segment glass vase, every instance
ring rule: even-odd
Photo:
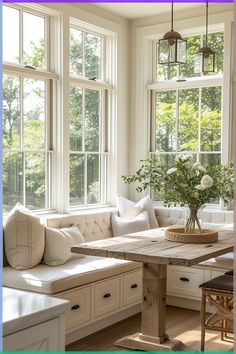
[[[199,208],[197,207],[189,207],[190,213],[188,218],[187,219],[184,230],[186,234],[187,233],[191,234],[196,233],[201,233],[202,230],[201,229],[200,223],[197,215],[198,213]]]

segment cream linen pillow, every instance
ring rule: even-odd
[[[60,265],[65,263],[69,260],[73,258],[80,258],[84,256],[80,254],[76,254],[71,252],[71,247],[76,244],[84,242],[84,238],[80,230],[77,226],[71,226],[73,227],[59,229],[55,228],[46,227],[45,238],[45,242],[44,263],[51,266],[55,266]]]
[[[41,262],[43,256],[45,243],[44,226],[40,223],[40,219],[29,210],[19,203],[11,210],[6,219],[4,225],[4,234],[5,252],[7,260],[10,266],[18,270],[20,270],[32,268]]]
[[[115,236],[119,236],[132,233],[146,230],[150,229],[150,227],[148,218],[148,214],[145,210],[144,212],[140,213],[137,217],[132,220],[122,217],[120,217],[114,214],[112,216],[112,223],[113,235]]]
[[[141,211],[146,210],[148,213],[149,222],[150,226],[151,229],[160,227],[159,226],[155,215],[155,213],[152,201],[149,195],[143,198],[138,202],[136,204],[128,199],[121,196],[116,197],[117,206],[119,211],[119,215],[122,217],[128,218],[129,216],[129,212],[130,210],[134,210],[134,208]]]

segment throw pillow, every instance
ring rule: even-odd
[[[137,210],[146,210],[148,213],[150,227],[151,229],[160,227],[159,226],[155,215],[155,213],[152,201],[149,195],[143,198],[138,202],[136,204],[128,199],[121,196],[120,196],[118,197],[117,198],[117,206],[121,217],[128,217],[129,211],[131,209],[137,208]]]
[[[112,223],[113,235],[115,236],[119,236],[132,233],[146,230],[150,229],[150,227],[148,218],[148,214],[145,210],[144,212],[140,213],[137,217],[132,220],[122,217],[120,217],[114,214],[112,216]]]
[[[60,265],[65,263],[69,260],[73,258],[79,258],[84,256],[80,254],[76,254],[71,252],[71,247],[76,244],[84,242],[84,238],[80,230],[77,226],[71,226],[73,227],[59,229],[55,228],[46,227],[45,236],[45,246],[44,259],[44,263],[51,266],[55,266]]]
[[[45,243],[44,226],[40,223],[40,219],[29,210],[19,203],[18,203],[7,216],[4,225],[4,234],[5,252],[7,260],[10,266],[18,270],[20,270],[32,268],[41,262],[43,256]]]

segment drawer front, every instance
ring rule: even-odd
[[[86,287],[75,290],[69,292],[61,293],[59,297],[70,301],[70,309],[66,314],[66,330],[71,329],[71,328],[80,326],[85,323],[91,320],[91,287],[89,286],[87,287]]]
[[[169,266],[168,268],[167,279],[167,291],[169,295],[176,295],[184,297],[194,297],[199,299],[201,296],[201,291],[199,285],[204,282],[203,271],[204,270],[193,268]]]
[[[98,317],[114,311],[119,309],[120,305],[120,285],[119,287],[120,280],[118,277],[97,283],[94,287],[94,297],[95,307],[94,314],[95,312],[95,317]]]
[[[124,299],[124,306],[126,306],[130,305],[134,303],[141,302],[142,298],[142,271],[140,268],[140,270],[126,274],[124,275],[123,279]]]
[[[211,273],[211,279],[212,279],[219,276],[224,275],[224,273],[228,270],[226,269],[224,270],[212,270]]]

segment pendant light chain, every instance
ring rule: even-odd
[[[171,31],[173,31],[173,0],[172,0],[171,11]]]
[[[208,45],[208,0],[206,3],[206,48]]]

